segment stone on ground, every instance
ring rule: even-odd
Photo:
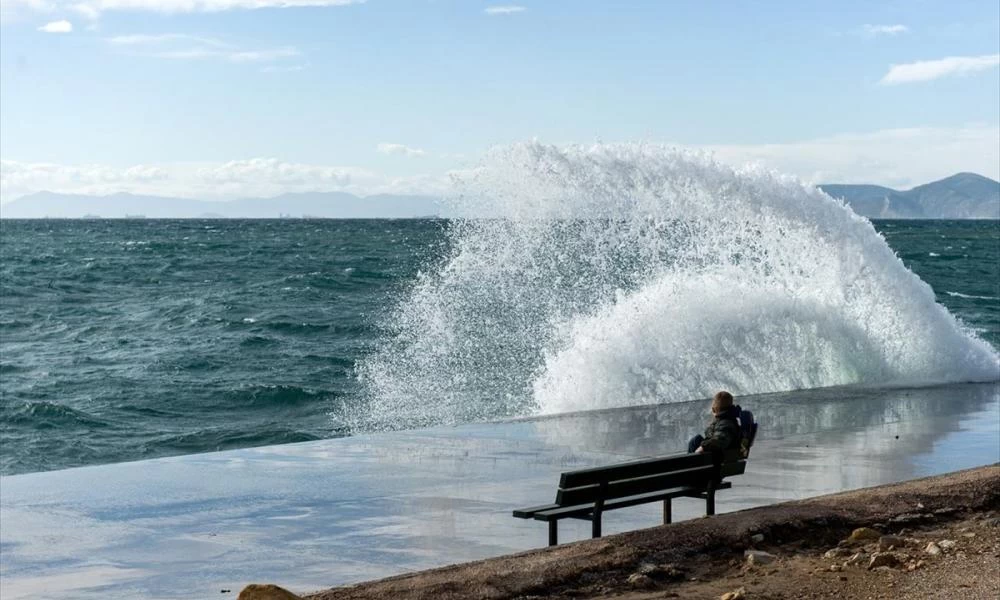
[[[633,573],[628,577],[627,581],[629,585],[635,588],[646,589],[654,587],[655,583],[649,576],[641,573]]]
[[[748,550],[744,552],[747,564],[752,566],[769,564],[775,561],[777,557],[770,553],[758,550]]]
[[[848,542],[854,543],[878,540],[882,534],[874,529],[866,527],[862,527],[854,530],[847,539]]]
[[[744,587],[741,587],[736,590],[729,592],[725,593],[720,596],[720,600],[745,600],[746,596],[746,591]]]
[[[894,554],[889,552],[879,552],[872,555],[868,567],[869,570],[881,567],[894,567],[898,566],[900,562],[898,557]]]
[[[880,551],[887,551],[896,548],[902,548],[905,544],[904,538],[898,536],[888,535],[884,535],[879,538],[878,546]]]
[[[237,600],[302,600],[300,596],[296,595],[281,587],[271,584],[250,584],[243,589],[240,593]]]

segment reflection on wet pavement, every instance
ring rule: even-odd
[[[238,590],[248,582],[275,582],[295,590],[304,591],[545,546],[545,524],[511,518],[511,509],[551,501],[561,471],[678,451],[708,421],[707,401],[600,411],[506,422],[356,437],[5,477],[0,480],[0,596],[4,598],[218,598],[222,589]],[[733,479],[734,489],[719,495],[717,509],[721,512],[967,468],[1000,461],[1000,385],[993,383],[899,390],[829,389],[741,398],[743,405],[753,410],[762,427],[745,476]],[[649,505],[606,514],[605,534],[657,525],[660,506]],[[590,523],[564,520],[559,536],[566,541],[588,538]],[[679,500],[674,505],[675,520],[701,516],[702,502]]]

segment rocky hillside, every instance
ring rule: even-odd
[[[875,185],[825,184],[818,186],[832,197],[844,199],[857,213],[870,218],[939,219],[1000,219],[1000,182],[972,173],[960,173],[950,177],[902,191]]]

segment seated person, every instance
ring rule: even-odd
[[[696,435],[689,441],[688,452],[697,453],[720,451],[740,448],[741,432],[738,420],[740,415],[738,408],[734,406],[733,396],[728,391],[719,391],[713,398],[711,409],[715,419],[706,427],[704,436]]]

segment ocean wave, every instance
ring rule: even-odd
[[[292,385],[266,384],[258,384],[240,387],[226,392],[224,401],[226,405],[243,408],[257,408],[286,407],[304,404],[313,403],[323,398],[333,398],[336,394],[328,391]]]
[[[251,335],[242,339],[239,343],[240,346],[245,348],[258,347],[272,346],[279,343],[278,340],[269,337],[257,335]]]
[[[167,452],[175,452],[185,454],[196,452],[217,451],[257,446],[305,442],[321,439],[321,437],[311,433],[282,427],[256,425],[250,429],[222,428],[213,428],[178,434],[160,436],[144,445],[157,455]]]
[[[112,423],[83,411],[53,402],[43,401],[14,402],[4,410],[3,420],[12,425],[26,425],[33,430],[44,430],[48,429],[63,430],[75,427],[102,428],[111,426]]]
[[[229,321],[228,325],[232,327],[245,328],[249,330],[264,330],[277,333],[292,334],[315,334],[327,332],[342,334],[359,333],[365,329],[366,325],[359,323],[320,323],[301,320],[291,320],[286,317],[265,317],[245,317],[239,321]]]

